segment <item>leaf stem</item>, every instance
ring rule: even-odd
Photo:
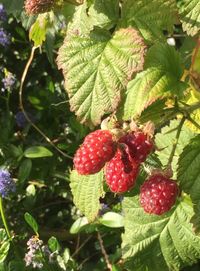
[[[193,119],[188,115],[186,118],[187,118],[187,120],[191,122],[196,128],[200,129],[200,125]]]
[[[111,271],[112,271],[112,266],[109,260],[108,254],[107,253],[105,249],[103,244],[103,240],[101,236],[100,232],[97,232],[97,237],[99,241],[100,247],[106,263],[107,267],[108,270]]]
[[[73,253],[71,257],[73,258],[86,244],[92,237],[93,236],[89,236],[78,248],[77,247],[74,253]]]
[[[4,226],[8,237],[11,242],[12,240],[12,238],[9,230],[5,216],[3,205],[3,201],[1,195],[0,198],[0,212],[2,220]]]
[[[187,117],[183,116],[177,128],[177,134],[176,132],[175,142],[173,144],[172,148],[168,162],[167,167],[170,167],[172,162],[173,158],[174,157],[178,142],[180,136],[181,130],[186,119],[186,118]]]
[[[42,136],[43,136],[48,143],[62,155],[67,158],[72,159],[73,159],[71,156],[65,153],[58,148],[52,141],[48,136],[46,136],[44,132],[42,132],[38,126],[34,124],[26,112],[23,103],[23,88],[26,77],[31,64],[34,58],[35,50],[40,47],[37,47],[33,46],[31,52],[30,56],[27,62],[21,78],[20,84],[19,95],[19,106],[23,113],[26,119],[37,132]]]
[[[1,196],[0,197],[0,213],[4,227],[8,237],[11,242],[13,246],[14,252],[17,258],[19,259],[20,257],[18,253],[12,238],[8,225],[6,219],[4,210],[3,205],[3,200]]]

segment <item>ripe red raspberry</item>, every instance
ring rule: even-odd
[[[144,162],[146,159],[149,153],[152,151],[153,147],[153,141],[150,139],[149,139],[147,135],[140,131],[136,132],[134,132],[127,134],[120,138],[119,143],[123,143],[127,145],[129,148],[129,152],[131,157],[139,163]]]
[[[55,0],[26,0],[25,3],[25,9],[27,14],[29,15],[33,15],[50,11],[53,7],[55,3]]]
[[[115,155],[106,165],[105,172],[106,182],[108,185],[111,191],[117,193],[122,193],[127,191],[133,187],[135,183],[139,170],[139,164],[135,163],[134,165],[133,161],[130,161],[129,156],[125,150],[118,149]]]
[[[159,173],[152,176],[141,186],[140,191],[140,203],[143,208],[145,212],[152,214],[160,215],[170,210],[173,205],[175,204],[177,196],[179,195],[179,188],[176,182],[166,177]]]
[[[86,136],[83,143],[77,151],[74,158],[74,165],[79,174],[87,175],[89,174],[93,174],[99,172],[103,167],[107,161],[108,161],[114,156],[115,152],[115,144],[112,138],[112,134],[107,130],[97,130],[93,132]]]

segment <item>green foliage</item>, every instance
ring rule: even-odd
[[[72,171],[71,175],[70,176],[70,185],[72,190],[73,198],[75,204],[80,210],[88,219],[89,221],[93,221],[97,216],[98,212],[100,208],[99,198],[104,196],[103,185],[104,176],[103,171],[100,171],[99,173],[86,176],[82,175],[79,175],[76,171]]]
[[[45,41],[46,37],[47,24],[48,20],[46,15],[39,15],[37,19],[31,27],[29,34],[29,38],[34,42],[34,46],[36,47],[42,45],[43,42]]]
[[[0,263],[4,262],[8,254],[10,246],[10,242],[7,237],[7,234],[5,230],[1,228],[0,231]]]
[[[132,81],[129,81],[127,88],[127,94],[125,102],[123,108],[123,118],[127,120],[131,119],[141,114],[142,111],[158,99],[162,99],[165,97],[172,97],[175,95],[181,95],[185,87],[184,83],[180,81],[180,79],[183,73],[180,56],[178,52],[172,47],[168,45],[158,43],[152,47],[148,52],[146,59],[146,65],[145,63],[146,70],[139,73],[137,75]]]
[[[165,215],[157,216],[145,214],[143,210],[138,203],[138,196],[126,198],[124,201],[125,221],[125,232],[123,236],[123,257],[127,262],[127,266],[128,270],[133,270],[133,268],[137,270],[159,270],[160,266],[162,266],[162,270],[179,270],[184,266],[196,262],[200,255],[200,238],[195,235],[192,229],[192,225],[189,222],[193,213],[192,206],[190,200],[186,198],[180,202],[169,212]]]
[[[177,144],[174,156],[173,157],[172,163],[172,167],[174,175],[175,177],[177,175],[177,171],[178,161],[180,154],[182,155],[183,149],[188,145],[190,141],[195,135],[190,129],[185,126],[182,127],[180,136],[177,143],[176,136],[178,126],[180,122],[180,121],[176,120],[172,120],[168,126],[163,127],[160,133],[157,133],[155,140],[156,140],[156,145],[158,149],[157,153],[160,161],[162,162],[163,166],[166,166],[167,164],[174,144],[178,143]]]
[[[113,212],[108,212],[104,214],[100,219],[100,223],[108,227],[115,228],[119,228],[124,226],[124,221],[123,216],[117,213]]]
[[[180,3],[180,7],[179,12],[180,12],[183,29],[183,30],[187,32],[187,34],[193,36],[199,33],[200,29],[200,2],[197,0],[184,0]]]
[[[198,203],[200,199],[200,191],[199,184],[200,178],[199,180],[200,174],[200,136],[198,135],[191,140],[188,145],[186,145],[181,155],[179,160],[178,175],[178,179],[180,183],[183,190],[189,194],[190,194],[191,198],[194,203]]]
[[[77,219],[72,225],[70,229],[70,233],[73,234],[77,234],[81,229],[83,227],[88,224],[88,219],[85,217],[81,217]]]
[[[24,218],[25,220],[29,225],[35,233],[37,236],[38,234],[38,227],[39,229],[38,225],[36,221],[32,215],[27,212],[24,214]]]
[[[33,147],[29,147],[29,148],[25,150],[24,155],[27,158],[35,158],[48,157],[53,155],[54,154],[45,147],[41,146],[35,146]]]
[[[73,35],[67,38],[59,51],[58,62],[59,68],[62,68],[65,79],[65,86],[70,99],[71,110],[74,110],[81,122],[84,122],[90,125],[95,125],[99,124],[103,115],[113,112],[119,104],[121,93],[124,89],[127,81],[134,73],[142,69],[145,46],[142,39],[133,28],[119,30],[112,36],[106,30],[96,30],[86,37],[78,36]]]
[[[10,36],[10,45],[4,46],[0,37],[0,168],[8,169],[16,185],[16,190],[3,200],[7,223],[11,231],[13,246],[8,238],[5,229],[5,220],[1,219],[0,240],[0,271],[34,271],[33,266],[26,266],[24,259],[27,252],[27,242],[33,234],[36,241],[41,239],[46,249],[46,255],[39,255],[41,263],[48,263],[39,270],[44,271],[86,271],[121,270],[140,271],[198,271],[200,262],[200,225],[199,221],[200,205],[199,173],[200,135],[199,113],[200,107],[200,46],[198,35],[200,31],[200,4],[198,0],[57,0],[56,8],[50,12],[30,17],[24,12],[24,0],[2,0],[8,16],[5,22],[0,9],[0,35],[4,29]],[[109,128],[115,124],[117,129],[112,130],[117,141],[119,129],[123,128],[126,133],[130,127],[134,129],[134,122],[142,129],[148,120],[155,124],[155,132],[153,136],[155,147],[140,169],[135,187],[123,195],[113,194],[106,185],[104,168],[99,173],[85,176],[78,174],[73,168],[73,156],[87,134],[94,128],[98,129],[103,119],[109,117]],[[160,217],[144,213],[139,203],[140,186],[152,171],[158,168],[169,173],[172,167],[173,179],[177,179],[180,189],[180,197],[170,211]],[[6,87],[8,73],[13,73],[16,80],[12,87]],[[23,115],[21,101],[31,121],[30,123]],[[30,58],[32,46],[37,48]]]
[[[176,0],[146,0],[140,1],[124,0],[122,7],[122,13],[121,24],[123,27],[127,27],[132,26],[138,28],[140,32],[145,39],[150,42],[155,42],[155,40],[161,40],[164,38],[163,31],[164,30],[172,31],[173,25],[176,21],[176,14],[177,10],[176,5]]]
[[[30,159],[26,159],[24,160],[23,160],[19,168],[18,177],[19,182],[23,182],[27,179],[30,174],[32,166],[32,161]]]
[[[57,253],[60,249],[60,245],[57,239],[53,236],[48,240],[48,245],[51,251],[53,252],[57,251]]]

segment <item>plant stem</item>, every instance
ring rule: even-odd
[[[8,225],[6,219],[3,206],[3,200],[1,196],[0,197],[0,213],[2,220],[4,226],[8,237],[11,242],[13,246],[14,252],[17,258],[20,259],[20,257],[17,250],[12,238]]]
[[[92,237],[93,236],[89,236],[78,248],[77,247],[74,253],[73,253],[71,257],[73,258],[86,244]]]
[[[5,228],[7,235],[10,241],[11,240],[12,242],[12,238],[7,224],[4,212],[3,203],[2,197],[0,197],[0,212],[3,224]]]
[[[112,266],[109,260],[109,258],[103,244],[103,240],[100,233],[98,232],[97,231],[97,236],[99,241],[100,247],[106,263],[107,267],[108,270],[111,271],[112,271]]]
[[[21,79],[19,93],[19,106],[23,113],[26,119],[39,134],[44,137],[47,142],[62,155],[67,158],[71,159],[73,158],[69,155],[60,150],[52,141],[49,137],[47,137],[43,131],[41,131],[39,127],[32,122],[32,121],[26,112],[23,104],[23,100],[22,96],[23,92],[23,88],[26,77],[31,64],[34,58],[35,50],[39,47],[32,47],[31,53],[24,70]]]
[[[187,117],[186,117],[188,121],[189,121],[198,129],[200,129],[200,125],[188,115]]]
[[[177,147],[178,141],[180,136],[181,130],[186,118],[187,117],[183,116],[177,128],[177,131],[174,144],[173,144],[170,156],[168,162],[167,166],[171,166],[172,161]]]

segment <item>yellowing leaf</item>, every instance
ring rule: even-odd
[[[195,103],[200,102],[200,95],[199,91],[198,91],[193,88],[191,88],[189,93],[188,94],[186,98],[186,103],[190,105]],[[190,116],[194,121],[200,125],[200,109],[198,109],[194,111],[190,114]],[[196,133],[200,133],[200,129],[196,126],[190,121],[186,121],[185,123],[192,131]]]
[[[34,46],[37,47],[37,46],[41,46],[44,41],[45,41],[46,37],[47,24],[48,22],[47,15],[45,14],[40,14],[35,22],[31,27],[29,34],[29,38],[34,42]]]

